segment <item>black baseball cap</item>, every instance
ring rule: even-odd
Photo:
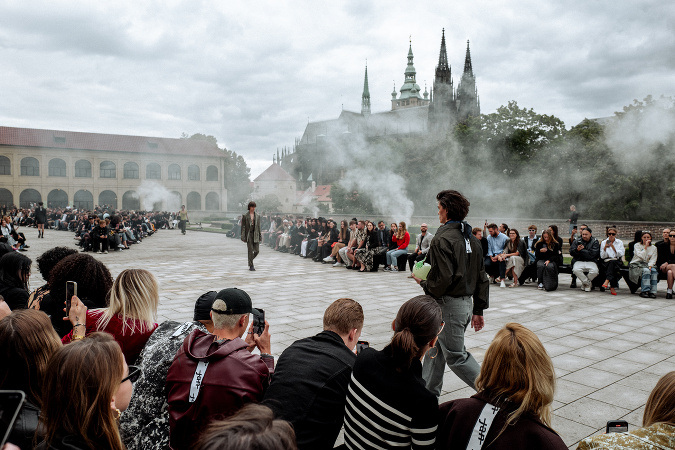
[[[236,288],[228,288],[222,290],[217,293],[214,300],[222,300],[226,305],[227,309],[225,310],[211,308],[212,311],[221,314],[235,315],[236,314],[249,314],[247,313],[259,314],[259,310],[252,308],[252,301],[249,295],[243,290]]]
[[[195,304],[194,311],[194,315],[193,320],[197,321],[202,320],[211,320],[210,313],[213,303],[215,300],[217,292],[215,291],[210,291],[201,295],[197,300]]]

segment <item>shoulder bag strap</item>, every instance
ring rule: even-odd
[[[481,412],[473,428],[469,442],[466,448],[468,450],[479,450],[483,448],[487,435],[495,417],[500,409],[499,407],[486,403]]]

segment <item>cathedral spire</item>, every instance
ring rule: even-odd
[[[439,60],[438,64],[437,69],[445,70],[449,70],[449,67],[447,55],[445,38],[444,33],[444,29],[443,27],[442,33],[441,48],[440,46]]]
[[[473,76],[472,66],[471,57],[470,53],[469,40],[467,40],[467,47],[465,61],[464,67],[464,71],[465,75],[467,73]]]
[[[364,84],[362,96],[362,102],[361,115],[369,115],[371,112],[370,97],[368,80],[367,63],[366,63],[364,79]]]

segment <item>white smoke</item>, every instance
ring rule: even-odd
[[[379,214],[389,217],[395,222],[399,222],[403,221],[410,224],[414,209],[414,203],[407,197],[403,188],[405,185],[405,181],[401,176],[390,171],[379,171],[375,172],[371,169],[357,168],[352,168],[345,173],[344,177],[340,182],[341,186],[348,190],[357,190],[360,195],[364,195],[371,199],[372,204]]]
[[[135,197],[140,199],[142,209],[148,211],[152,210],[155,203],[162,202],[162,210],[175,211],[180,209],[181,205],[181,201],[180,197],[155,181],[144,180],[136,190]]]

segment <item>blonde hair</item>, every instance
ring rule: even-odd
[[[404,222],[400,222],[398,225],[398,229],[396,235],[397,239],[403,239],[405,236],[405,234],[407,231],[406,223]]]
[[[508,426],[515,424],[524,413],[534,414],[547,426],[551,427],[551,406],[554,397],[555,383],[555,374],[552,362],[543,345],[534,332],[517,323],[507,323],[496,335],[485,354],[479,375],[475,383],[478,392],[484,392],[495,403],[510,401],[517,408],[509,414],[500,435]]]
[[[665,423],[675,426],[675,371],[672,371],[661,377],[652,391],[647,401],[643,418],[643,427],[647,427],[655,423]]]
[[[223,314],[215,312],[211,314],[214,329],[219,330],[232,330],[236,325],[242,316],[246,315],[248,314]],[[213,302],[212,309],[226,311],[228,307],[225,301],[221,299],[217,299]]]
[[[103,330],[114,316],[119,315],[123,323],[122,336],[128,330],[130,334],[135,332],[144,333],[152,331],[156,319],[159,302],[159,287],[156,279],[149,271],[142,269],[126,269],[120,273],[113,283],[109,295],[108,308],[104,309],[97,322],[97,330]],[[134,319],[141,323],[135,323]]]

